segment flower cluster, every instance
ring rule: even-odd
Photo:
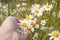
[[[37,18],[33,18],[33,16],[31,15],[26,15],[25,19],[19,21],[22,23],[19,23],[20,25],[21,30],[26,31],[30,33],[30,32],[34,32],[34,28],[39,28],[39,25],[37,23]]]
[[[53,8],[52,4],[50,5],[47,4],[49,3],[45,4],[47,5],[41,6],[38,4],[36,4],[32,5],[31,10],[32,14],[39,16],[38,17],[43,15],[43,11],[46,11],[44,10],[49,11]]]
[[[35,4],[34,5],[33,4],[31,8],[27,8],[25,7],[26,5],[29,5],[25,3],[22,3],[22,4],[17,4],[15,5],[16,8],[13,8],[12,5],[11,6],[12,8],[9,8],[9,5],[8,4],[4,5],[2,3],[0,3],[0,8],[1,10],[0,10],[1,12],[0,12],[0,17],[2,22],[4,20],[3,17],[5,17],[5,16],[7,17],[9,16],[12,15],[12,16],[17,16],[17,17],[20,17],[20,19],[17,19],[17,23],[19,27],[19,29],[16,30],[19,31],[19,33],[26,34],[28,33],[30,34],[30,33],[34,35],[32,35],[32,39],[31,40],[38,40],[39,39],[39,40],[43,40],[44,39],[45,40],[45,35],[47,35],[47,37],[46,38],[51,38],[49,40],[60,40],[60,32],[59,31],[56,31],[57,28],[59,28],[60,25],[60,11],[57,11],[57,13],[55,12],[55,7],[57,9],[56,7],[60,8],[57,6],[57,4],[55,0],[52,0],[52,3],[51,4],[50,3],[46,3],[45,5]],[[22,6],[24,6],[23,8]],[[53,32],[52,30],[54,30]],[[50,34],[49,32],[51,32]],[[48,37],[49,35],[50,37]],[[3,15],[3,14],[5,14]],[[56,29],[55,28],[56,27]],[[47,33],[45,34],[45,33]],[[55,4],[56,3],[56,4]],[[14,5],[13,5],[14,6]],[[58,9],[59,10],[59,9]],[[22,19],[21,19],[22,18]],[[48,35],[47,34],[48,34]],[[30,40],[30,39],[29,40]],[[48,39],[47,40],[48,40]]]
[[[22,30],[24,34],[28,32],[29,33],[34,32],[36,27],[36,29],[45,30],[47,29],[52,30],[54,28],[52,27],[45,27],[45,26],[47,22],[47,20],[46,19],[38,20],[40,16],[41,17],[44,13],[42,12],[46,11],[47,12],[52,10],[53,9],[53,5],[51,3],[50,6],[47,2],[47,4],[42,6],[38,4],[31,5],[33,6],[30,8],[32,14],[28,15],[25,15],[27,16],[23,19],[19,20],[21,22],[19,23],[18,23],[21,29],[20,29],[22,33]],[[54,39],[55,40],[59,40],[60,39],[60,35],[59,31],[51,31],[53,32],[48,34],[50,37],[51,35],[50,40]],[[35,31],[33,38],[31,39],[36,40],[37,40],[38,36],[39,36],[37,31],[36,33]],[[38,18],[36,18],[37,15]],[[41,27],[40,28],[40,26],[41,26]]]

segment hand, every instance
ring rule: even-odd
[[[0,40],[26,40],[26,39],[28,35],[28,33],[23,35],[23,34],[18,33],[16,30],[18,28],[16,18],[15,17],[11,17],[11,16],[7,18],[2,24],[0,28]]]

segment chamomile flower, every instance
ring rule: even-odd
[[[44,9],[47,11],[49,11],[53,8],[52,4],[48,5],[48,2],[47,5],[44,5]]]
[[[39,4],[35,4],[31,6],[34,8],[40,8],[40,5]]]
[[[37,22],[37,18],[35,18],[31,21],[31,25],[34,27],[35,26]]]
[[[55,0],[52,0],[52,3],[56,3]]]
[[[49,28],[47,27],[43,27],[43,26],[39,29],[41,30],[45,30]]]
[[[41,20],[41,23],[40,23],[43,27],[46,23],[46,20]]]
[[[36,23],[33,21],[32,20],[31,25],[34,27]]]
[[[31,15],[26,15],[26,19],[25,17],[26,20],[30,20],[35,16]]]
[[[33,40],[37,40],[38,37],[38,33],[36,32],[33,37]]]
[[[23,20],[22,20],[20,24],[21,24],[20,27],[23,32],[21,33],[26,34],[28,32],[29,33],[34,32],[34,28],[31,24],[31,20],[27,20],[25,19]]]
[[[22,19],[21,24],[23,27],[26,27],[31,24],[31,21],[23,20]]]
[[[47,35],[51,36],[50,39],[50,40],[54,39],[55,40],[60,40],[60,35],[59,31],[53,31]]]
[[[39,17],[40,15],[41,17],[43,13],[40,9],[36,8],[32,8],[31,11],[33,15],[34,13],[34,15]]]
[[[23,6],[24,4],[24,6],[28,4],[24,3],[22,3]]]
[[[22,28],[21,31],[22,34],[25,34],[29,33],[27,29],[28,28]]]
[[[37,25],[36,23],[35,28],[38,29],[39,27],[38,23]]]
[[[16,6],[17,8],[20,7],[20,4],[17,4]]]
[[[36,28],[37,30],[39,27],[40,26],[33,21],[31,23],[32,27]]]
[[[31,10],[32,14],[35,14],[33,15],[40,17],[38,16],[42,16],[43,12],[42,9],[39,4],[35,4],[33,5],[32,5]]]
[[[31,25],[27,27],[27,30],[30,32],[28,33],[33,32],[34,32],[34,29]]]

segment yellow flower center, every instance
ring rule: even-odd
[[[50,6],[46,6],[46,8],[50,8]]]
[[[39,10],[34,10],[35,13],[39,13]]]
[[[33,22],[30,24],[34,26],[35,24],[35,22]]]
[[[30,17],[28,16],[26,16],[26,20],[30,20]]]
[[[58,37],[59,36],[57,32],[54,32],[53,35],[54,37]]]
[[[26,27],[27,25],[24,21],[22,24],[23,27]]]
[[[27,27],[28,30],[31,31],[31,27]]]

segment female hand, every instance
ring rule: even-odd
[[[21,34],[15,30],[18,28],[16,18],[11,16],[7,18],[2,24],[0,28],[0,40],[26,40],[26,39],[28,35],[28,33],[23,35],[24,34]]]

